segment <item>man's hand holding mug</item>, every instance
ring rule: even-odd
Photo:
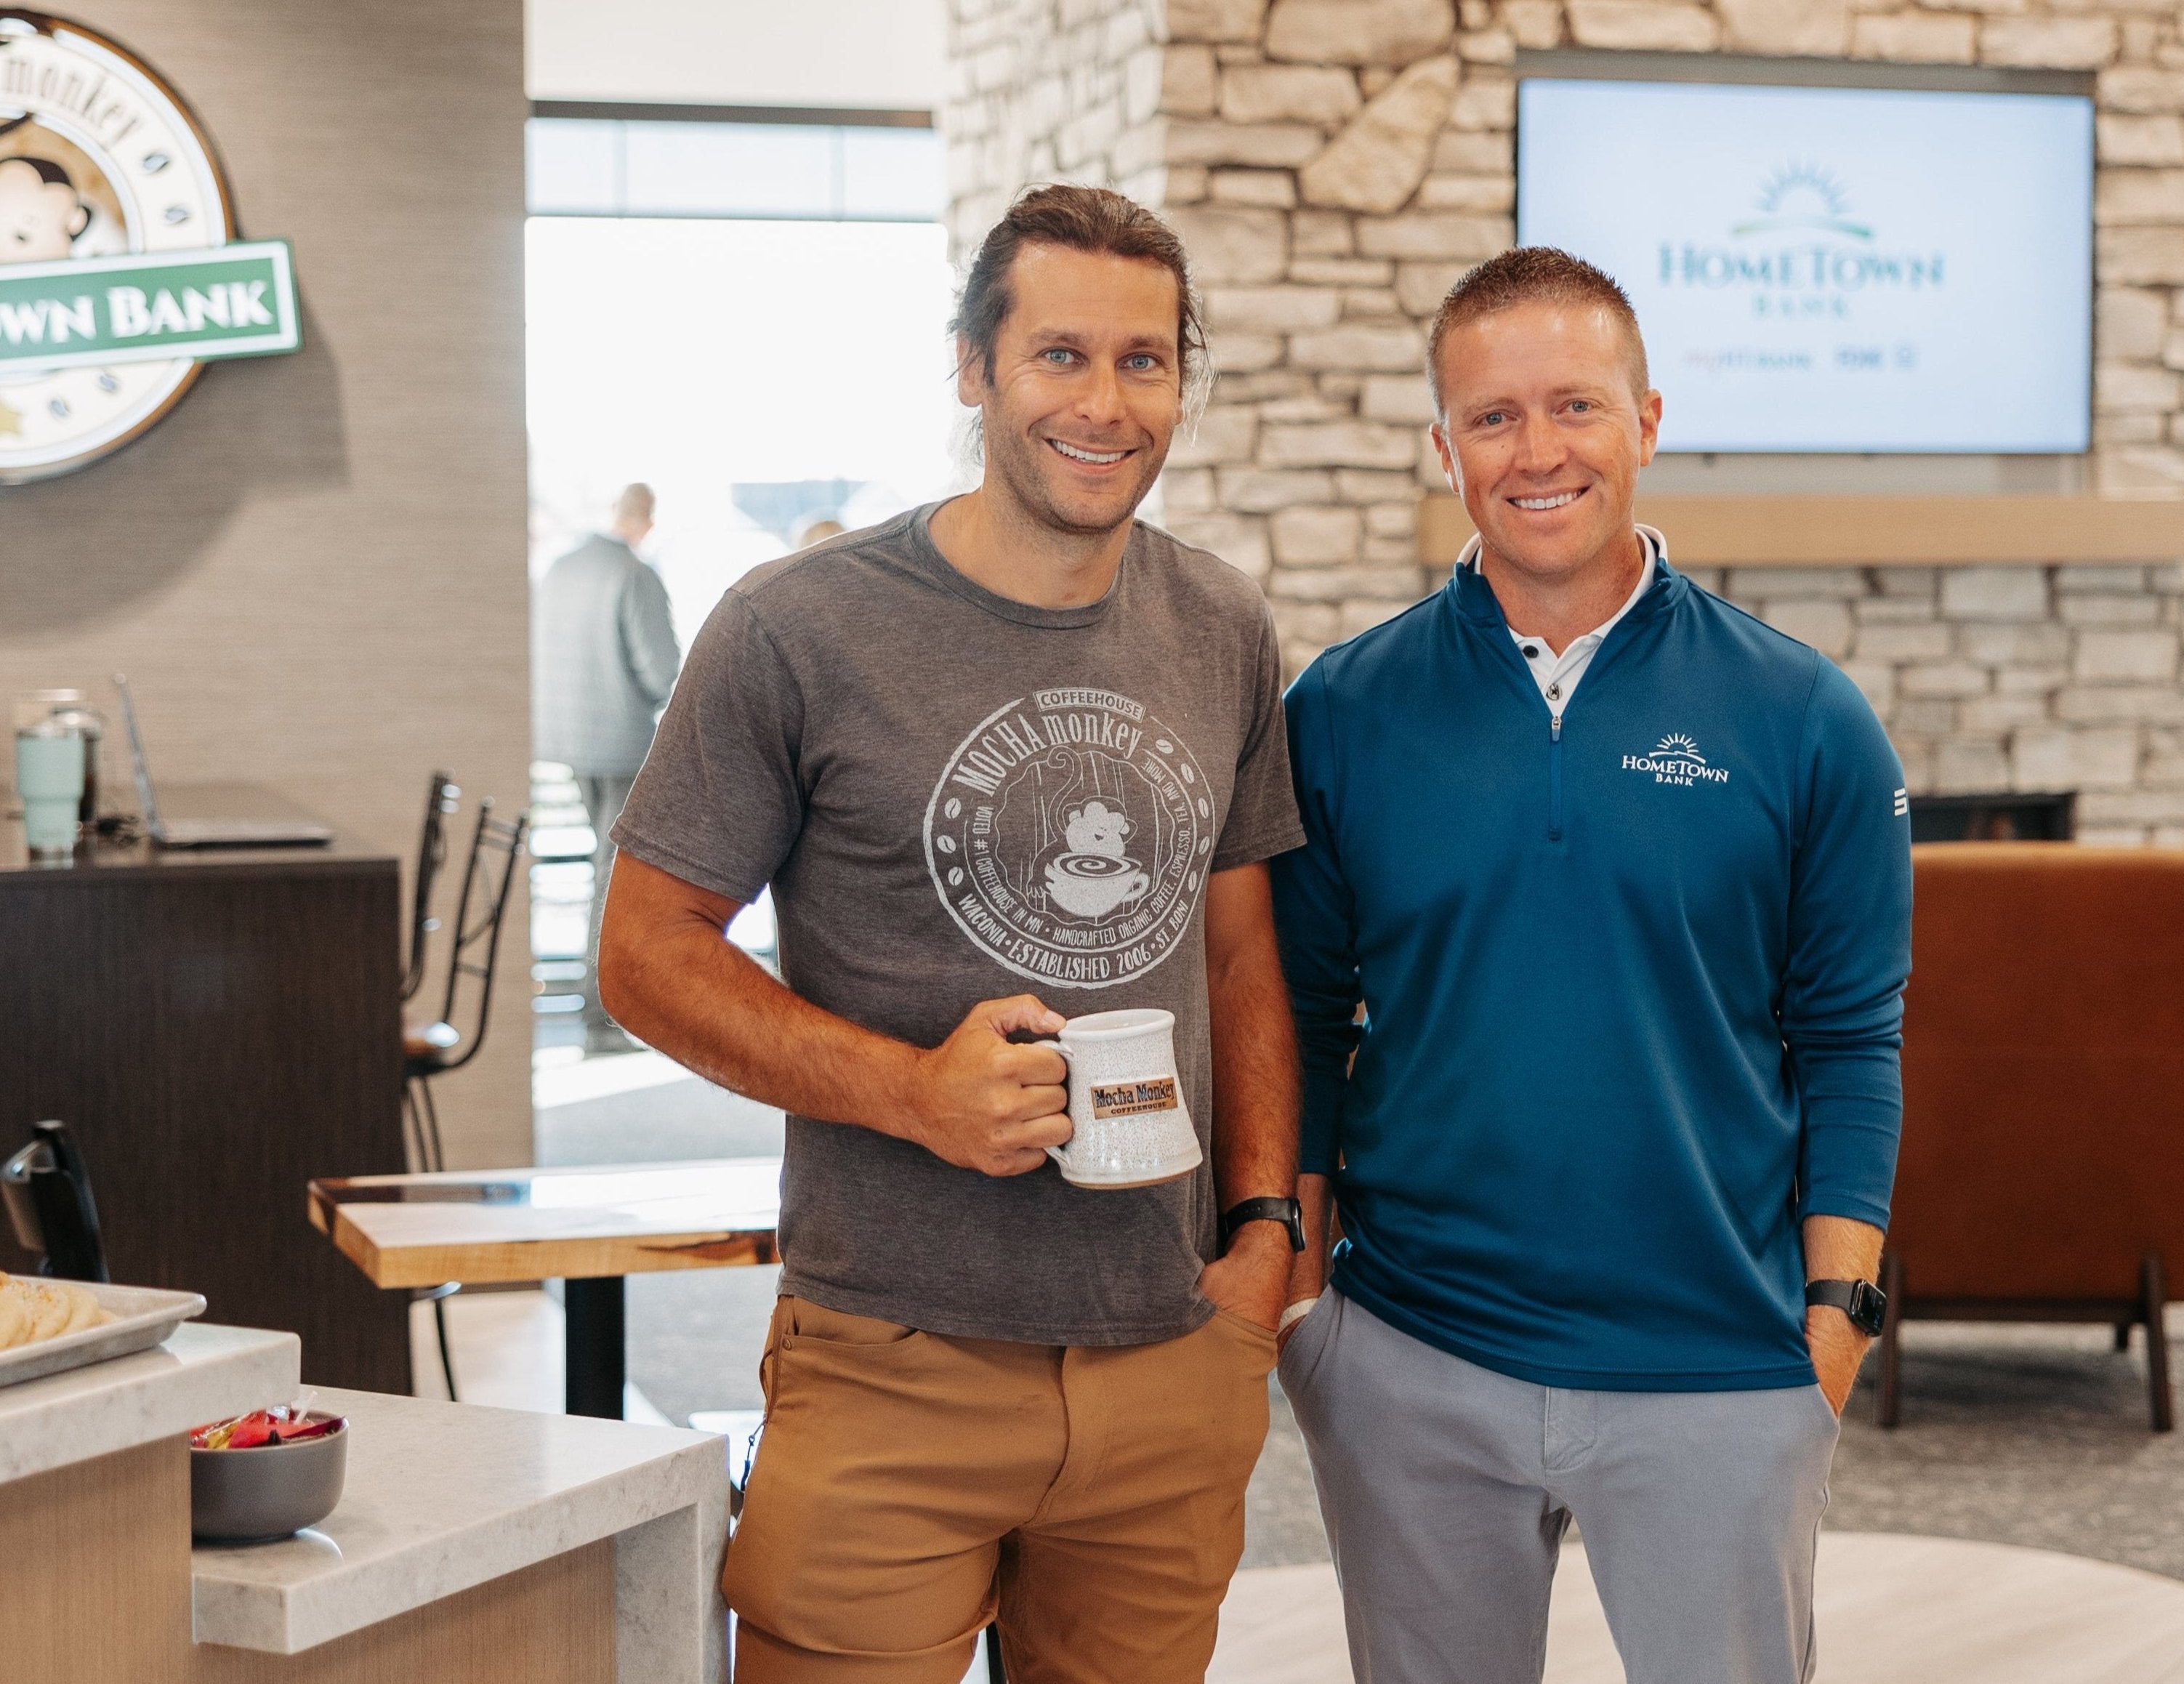
[[[1046,1147],[1061,1146],[1072,1137],[1064,1061],[1050,1045],[1018,1044],[1007,1037],[1020,1031],[1048,1037],[1060,1033],[1065,1020],[1034,996],[1027,995],[978,1003],[940,1046],[919,1055],[906,1111],[912,1123],[907,1135],[948,1163],[998,1178],[1025,1174],[1046,1161]]]

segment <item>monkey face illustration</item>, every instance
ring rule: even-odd
[[[1068,810],[1063,824],[1067,849],[1046,862],[1044,884],[1052,905],[1073,917],[1095,920],[1106,917],[1141,898],[1150,889],[1151,878],[1126,851],[1128,841],[1135,828],[1123,811],[1098,799]]]
[[[1134,828],[1123,811],[1110,808],[1105,801],[1096,800],[1070,811],[1065,822],[1065,834],[1072,853],[1103,856],[1117,860],[1124,858],[1126,842]]]
[[[0,159],[0,265],[63,259],[70,257],[74,242],[88,227],[92,215],[64,168],[47,159],[27,155]]]

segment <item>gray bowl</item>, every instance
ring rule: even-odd
[[[256,1542],[286,1537],[326,1518],[338,1505],[344,1483],[348,1430],[347,1425],[324,1436],[295,1443],[233,1449],[191,1451],[192,1535],[201,1541],[225,1543]],[[328,1419],[323,1413],[313,1413],[306,1419]]]

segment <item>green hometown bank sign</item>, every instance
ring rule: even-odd
[[[201,360],[281,354],[299,349],[300,333],[291,251],[287,242],[272,239],[180,251],[0,266],[0,368],[56,368],[188,358]]]

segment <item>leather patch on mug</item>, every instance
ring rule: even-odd
[[[1090,1086],[1094,1118],[1100,1119],[1174,1109],[1178,1107],[1176,1079],[1171,1076],[1143,1080]]]

